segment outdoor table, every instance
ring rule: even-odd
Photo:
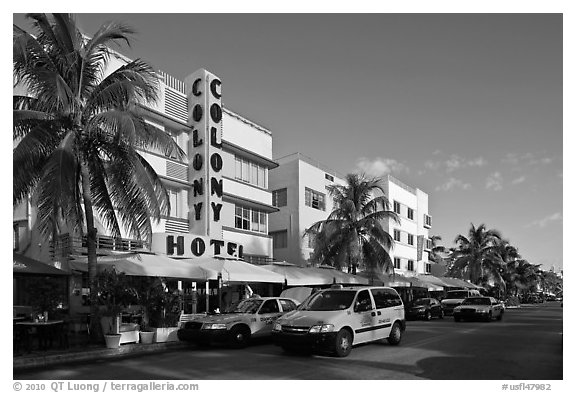
[[[14,325],[15,329],[19,329],[21,333],[18,337],[24,341],[24,345],[29,351],[32,346],[32,338],[35,329],[38,339],[39,350],[46,350],[52,347],[53,341],[54,338],[58,339],[61,345],[63,344],[64,326],[64,320],[53,320],[55,321],[39,322],[28,321],[26,322],[16,322]]]

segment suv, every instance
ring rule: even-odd
[[[441,302],[445,315],[452,315],[454,308],[462,303],[463,300],[470,297],[480,297],[481,295],[478,290],[470,289],[465,290],[456,290],[448,291],[446,296]]]
[[[290,312],[278,319],[274,325],[272,335],[276,344],[280,346],[287,352],[300,349],[333,353],[341,358],[350,354],[353,345],[380,340],[387,339],[390,344],[395,345],[399,344],[405,327],[404,305],[399,295],[394,289],[387,287],[348,287],[334,286],[311,295],[296,311]]]
[[[206,346],[213,342],[228,342],[233,348],[241,348],[246,346],[252,337],[260,337],[269,336],[272,330],[273,324],[279,316],[289,311],[296,310],[297,302],[290,298],[267,297],[257,297],[244,300],[232,307],[224,313],[198,316],[189,321],[184,323],[182,328],[178,330],[178,338],[182,341],[190,341],[202,346]]]

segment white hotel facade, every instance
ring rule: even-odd
[[[299,153],[295,153],[276,160],[280,166],[270,172],[270,184],[274,206],[281,210],[270,217],[270,233],[274,242],[274,258],[303,266],[308,265],[310,256],[313,251],[313,240],[303,233],[315,222],[326,219],[333,207],[333,202],[326,188],[330,184],[345,184],[344,177],[313,159]],[[429,255],[431,244],[429,237],[429,231],[431,227],[431,219],[428,208],[428,195],[419,189],[408,186],[392,176],[386,175],[381,184],[393,210],[398,214],[399,222],[392,220],[384,220],[383,228],[394,238],[394,247],[389,251],[394,263],[394,272],[406,276],[430,273]]]

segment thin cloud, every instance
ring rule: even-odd
[[[436,191],[448,191],[456,189],[467,190],[471,188],[471,184],[464,182],[461,180],[451,177],[444,183],[440,185],[435,188]]]
[[[562,214],[558,212],[557,212],[543,218],[539,220],[536,220],[528,224],[526,227],[536,227],[543,228],[555,222],[563,220],[562,219]]]
[[[486,180],[486,184],[485,182],[486,189],[491,190],[497,191],[502,190],[503,186],[503,178],[500,172],[493,172]]]
[[[441,160],[428,160],[424,163],[424,167],[428,170],[437,171],[441,170],[447,173],[451,173],[459,170],[476,167],[482,167],[487,165],[488,163],[483,157],[479,157],[470,159],[464,158],[455,154],[451,154],[447,159]],[[434,152],[433,155],[439,155],[440,153]]]
[[[524,154],[514,153],[507,153],[501,161],[506,164],[517,167],[518,166],[543,166],[548,165],[554,162],[555,158],[547,156],[541,153],[533,153],[529,152]]]
[[[521,176],[517,178],[513,180],[512,180],[511,184],[513,185],[517,185],[522,183],[526,181],[526,177],[525,176]]]
[[[377,159],[371,160],[367,158],[361,158],[357,161],[356,165],[359,170],[369,176],[374,177],[379,177],[386,174],[401,173],[408,173],[409,169],[406,165],[396,160],[392,159],[378,157]]]

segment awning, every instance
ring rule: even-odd
[[[284,276],[255,265],[238,260],[223,259],[210,257],[202,257],[191,259],[184,259],[178,260],[189,265],[203,268],[220,274],[223,282],[234,283],[284,283]]]
[[[358,274],[365,277],[371,282],[378,285],[383,285],[393,287],[418,287],[430,289],[431,287],[429,283],[424,282],[420,280],[416,277],[407,277],[400,274],[392,274],[364,271]]]
[[[430,290],[437,291],[435,290],[442,291],[446,285],[441,279],[431,275],[418,275],[417,278]]]
[[[340,284],[345,284],[368,285],[368,280],[362,277],[345,273],[332,267],[323,266],[319,267],[302,267],[283,262],[263,266],[262,268],[269,270],[282,275],[285,279],[288,286],[313,286],[330,285],[335,283]]]
[[[479,287],[474,284],[468,282],[464,280],[458,278],[448,277],[441,277],[440,280],[441,280],[449,287],[461,288],[472,289],[476,289]]]
[[[13,253],[13,274],[20,275],[20,274],[27,275],[59,276],[64,276],[70,274],[68,272],[47,264],[33,259],[17,253]]]
[[[285,279],[286,285],[291,286],[310,286],[331,284],[332,280],[318,272],[312,271],[311,270],[294,265],[288,264],[281,264],[273,263],[273,264],[262,266],[262,268],[280,275]]]
[[[359,276],[343,272],[330,266],[322,266],[315,268],[307,268],[311,270],[314,270],[327,277],[331,280],[330,284],[334,283],[339,284],[347,284],[368,285],[369,283],[368,279]]]
[[[181,279],[187,279],[199,281],[204,281],[213,279],[217,279],[217,272],[204,267],[197,266],[158,254],[136,253],[131,253],[127,254],[122,254],[102,256],[97,258],[97,265],[98,269],[105,269],[112,268],[127,275],[136,276],[163,277]],[[70,267],[75,270],[88,271],[87,256],[81,256],[70,262]]]

